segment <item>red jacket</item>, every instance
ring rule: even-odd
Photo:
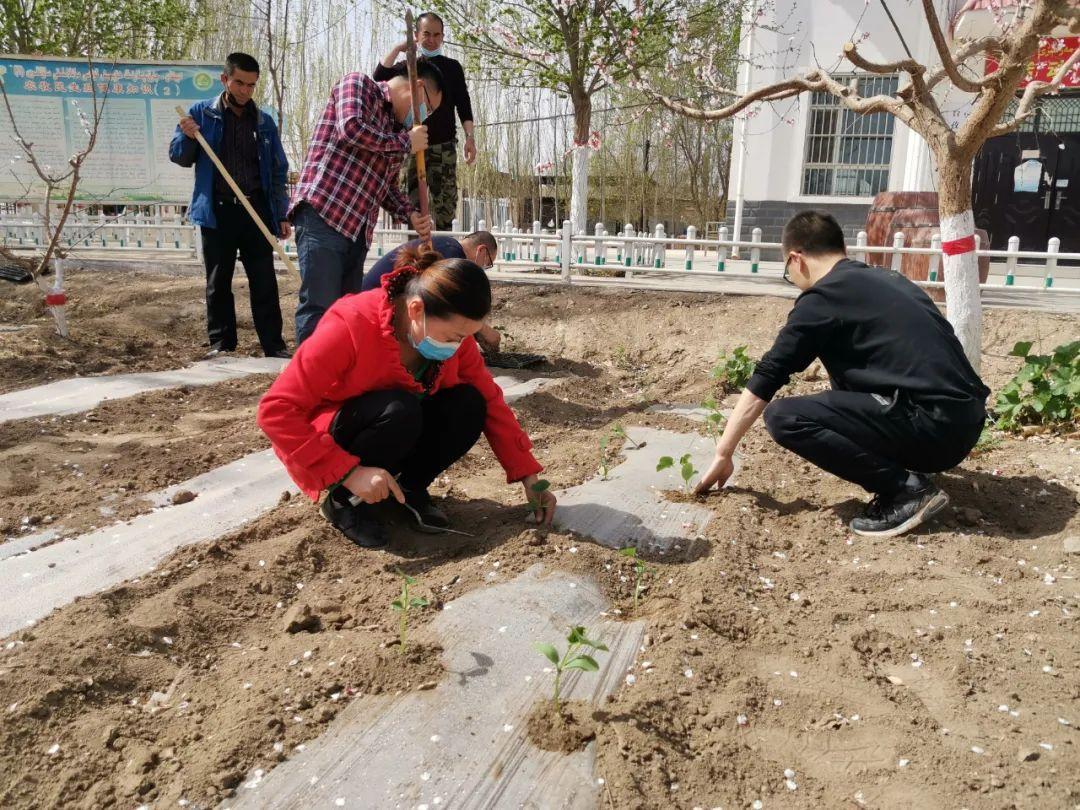
[[[325,313],[313,334],[297,350],[294,357],[260,401],[257,420],[295,483],[315,501],[322,491],[340,480],[362,460],[338,446],[328,432],[332,420],[345,401],[370,391],[392,389],[422,393],[423,388],[400,362],[400,348],[393,331],[393,309],[384,288],[342,297]],[[443,363],[431,391],[464,383],[474,386],[486,399],[487,414],[484,432],[492,449],[512,483],[543,469],[530,452],[532,445],[486,367],[475,339],[468,337],[452,358]]]

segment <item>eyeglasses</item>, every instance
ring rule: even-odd
[[[787,259],[785,260],[782,278],[787,283],[795,286],[794,281],[790,278],[789,273],[789,265],[793,254],[789,253]]]

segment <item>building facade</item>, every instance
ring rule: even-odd
[[[754,227],[761,227],[765,241],[778,241],[783,224],[795,212],[810,206],[836,215],[850,239],[863,229],[875,195],[883,191],[936,191],[936,179],[929,148],[922,138],[886,113],[861,116],[843,108],[829,93],[813,93],[767,105],[736,126],[733,148],[732,193],[727,210],[727,225],[748,240]],[[902,77],[860,73],[841,57],[843,45],[852,40],[871,61],[891,62],[910,54],[922,64],[936,65],[939,60],[919,3],[891,3],[887,5],[876,0],[838,0],[832,1],[780,0],[749,11],[758,20],[751,35],[744,38],[744,52],[751,66],[740,71],[740,89],[761,87],[819,66],[842,81],[857,80],[861,96],[893,93]],[[1023,249],[1044,249],[1050,235],[1080,239],[1080,205],[1071,204],[1070,186],[1080,201],[1080,99],[1070,91],[1044,102],[1042,110],[1020,132],[991,140],[975,161],[973,191],[977,226],[988,231],[993,246],[1004,248],[1010,235],[1020,235]],[[939,19],[947,21],[950,37],[980,36],[994,31],[994,20],[981,0],[938,0]],[[945,115],[962,118],[972,97],[954,89],[938,98]],[[1061,40],[1053,45],[1067,55],[1075,45]],[[1026,161],[1027,185],[1014,178]]]

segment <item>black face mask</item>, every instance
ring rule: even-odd
[[[232,93],[226,89],[225,92],[225,97],[228,104],[234,107],[241,108],[245,105],[240,103]]]

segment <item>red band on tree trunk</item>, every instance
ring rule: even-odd
[[[50,307],[55,306],[61,306],[66,304],[67,299],[65,293],[50,293],[45,296],[45,304]]]
[[[951,256],[975,251],[975,239],[974,234],[957,239],[948,241],[942,243],[942,250],[946,255]]]

